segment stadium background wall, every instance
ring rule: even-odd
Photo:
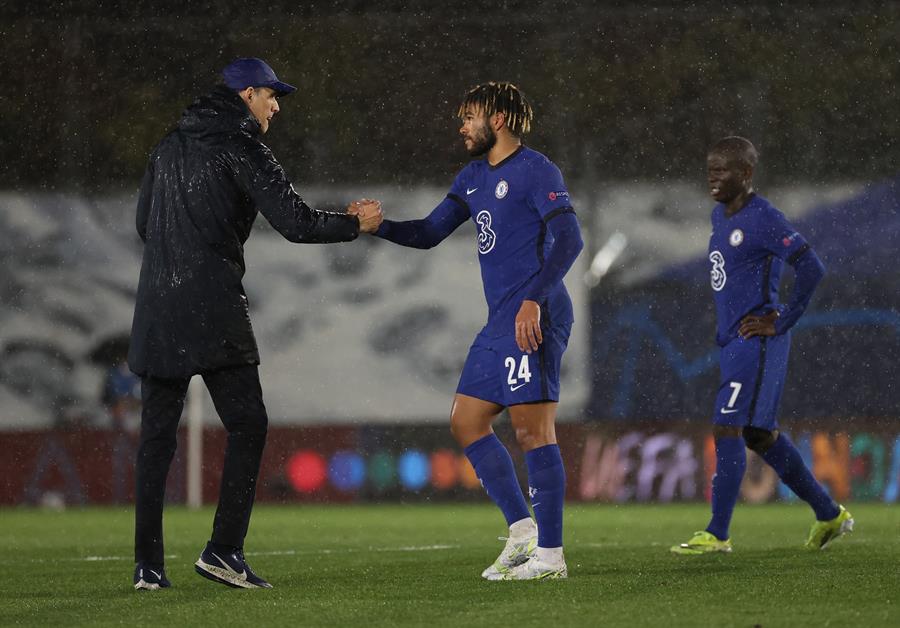
[[[487,316],[473,246],[474,230],[467,225],[431,252],[410,251],[373,238],[327,247],[291,246],[260,218],[246,247],[248,270],[245,282],[262,359],[261,376],[272,424],[443,423],[469,343]],[[565,280],[576,307],[576,321],[563,364],[560,416],[562,421],[707,418],[719,383],[707,251],[710,204],[698,182],[643,181],[573,188],[573,199],[583,225],[587,247]],[[109,427],[110,421],[98,395],[110,367],[119,364],[126,352],[142,249],[133,228],[134,197],[0,193],[0,430],[32,430],[66,426]],[[826,186],[801,183],[766,190],[814,246],[828,271],[804,317],[793,330],[791,362],[780,416],[788,422],[805,418],[865,417],[900,423],[896,368],[900,355],[900,270],[894,256],[900,236],[900,178],[880,182]],[[303,190],[308,201],[325,208],[368,193],[382,199],[391,217],[415,218],[440,201],[447,188],[425,187],[369,189],[331,186]],[[628,242],[598,283],[586,282],[586,271],[616,237]],[[343,381],[350,364],[365,375],[348,396]],[[782,288],[789,290],[792,273],[788,268]]]
[[[401,427],[376,425],[361,427],[273,427],[262,464],[257,500],[274,503],[459,500],[486,500],[470,465],[456,448],[446,428],[427,425]],[[564,424],[557,430],[567,467],[569,501],[658,502],[707,500],[715,463],[714,445],[707,431],[693,421],[676,424],[654,422],[612,425]],[[49,506],[130,503],[133,493],[133,461],[136,444],[135,434],[105,430],[94,431],[0,432],[0,450],[9,453],[0,460],[0,505],[44,505]],[[900,431],[885,430],[883,424],[854,421],[809,421],[791,425],[790,433],[817,477],[825,483],[838,500],[874,500],[897,503],[900,493]],[[794,499],[769,468],[751,451],[741,499],[751,503]],[[225,433],[219,428],[204,431],[203,501],[212,504],[217,495]],[[185,501],[184,432],[169,478],[168,501],[178,503]],[[497,431],[506,443],[514,441],[507,421]],[[524,479],[523,457],[514,444],[511,451]]]

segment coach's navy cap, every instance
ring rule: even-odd
[[[274,90],[278,95],[283,96],[296,91],[295,87],[279,80],[270,66],[260,59],[256,58],[237,58],[222,70],[225,85],[232,89],[242,90],[248,87],[268,87]]]

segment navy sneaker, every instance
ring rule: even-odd
[[[240,548],[230,552],[223,552],[212,549],[212,544],[208,543],[206,547],[195,564],[195,569],[198,574],[211,580],[236,588],[273,588],[271,584],[256,575],[247,563]]]
[[[137,563],[133,579],[135,590],[157,590],[161,588],[168,588],[172,585],[167,578],[164,569],[160,566],[150,564],[142,561]]]

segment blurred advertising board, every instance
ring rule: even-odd
[[[458,500],[486,500],[474,472],[444,426],[373,426],[272,427],[263,459],[257,500],[275,503]],[[695,423],[666,423],[630,424],[562,424],[556,429],[567,468],[567,497],[571,502],[660,502],[709,500],[709,485],[715,470],[714,443],[706,428]],[[9,454],[0,461],[0,505],[42,505],[54,508],[69,505],[128,503],[133,499],[133,462],[137,445],[136,434],[110,430],[70,431],[0,432],[0,447]],[[900,432],[895,421],[858,423],[845,430],[846,422],[793,424],[789,433],[815,474],[839,501],[868,500],[896,503],[900,497]],[[741,498],[750,503],[795,499],[766,464],[750,452]],[[217,495],[226,435],[223,429],[205,429],[203,437],[203,502],[214,503]],[[167,499],[174,504],[186,500],[186,435],[183,431],[169,478]],[[507,443],[524,482],[524,460],[507,421],[498,426],[498,435]]]

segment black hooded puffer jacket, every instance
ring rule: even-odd
[[[238,95],[222,85],[192,104],[184,113],[178,125],[154,148],[140,190],[137,208],[137,230],[145,245],[136,301],[128,360],[130,368],[137,374],[176,379],[223,367],[259,363],[259,355],[249,316],[248,302],[241,282],[245,269],[242,249],[259,210],[287,240],[305,243],[349,242],[359,235],[359,221],[355,216],[319,211],[307,206],[292,187],[279,163],[260,139],[260,126]]]

